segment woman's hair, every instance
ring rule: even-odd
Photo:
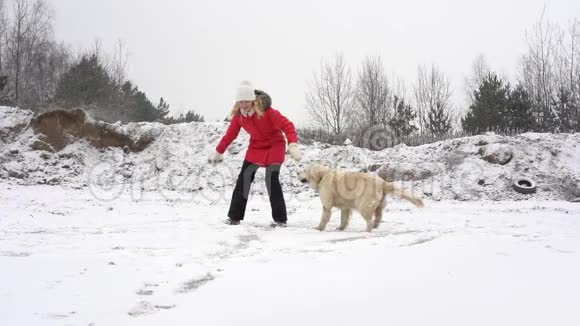
[[[264,99],[262,97],[258,96],[255,98],[257,99],[253,101],[253,107],[259,118],[263,117],[265,110],[266,112],[267,107],[265,107]],[[233,117],[239,114],[240,114],[240,109],[239,102],[236,102],[233,107],[231,111],[231,116]]]

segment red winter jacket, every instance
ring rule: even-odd
[[[268,108],[260,118],[256,112],[249,117],[238,114],[233,117],[225,134],[216,148],[217,152],[223,154],[227,148],[237,137],[241,127],[250,135],[250,143],[244,159],[261,166],[266,166],[272,164],[281,164],[285,161],[286,141],[282,133],[284,133],[289,143],[297,142],[297,136],[294,124],[278,111],[272,108]]]

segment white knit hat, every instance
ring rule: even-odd
[[[243,101],[253,101],[256,99],[253,87],[249,81],[242,81],[237,89],[236,96],[236,102]]]

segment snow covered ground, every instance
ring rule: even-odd
[[[0,106],[0,325],[358,325],[580,325],[577,309],[580,292],[580,203],[575,203],[580,197],[580,133],[555,135],[531,133],[508,137],[492,134],[448,140],[417,147],[400,146],[375,152],[355,147],[300,143],[305,157],[301,163],[287,162],[280,173],[289,215],[289,228],[269,229],[270,211],[261,168],[256,177],[245,221],[241,226],[223,225],[234,181],[243,159],[248,136],[242,132],[226,153],[223,165],[209,166],[206,159],[227,127],[225,122],[192,123],[167,126],[154,123],[113,124],[114,129],[134,137],[151,136],[156,140],[144,150],[136,153],[117,148],[97,149],[84,139],[75,139],[57,154],[30,148],[37,136],[28,126],[33,112]],[[324,233],[312,229],[320,219],[321,204],[315,192],[298,182],[296,175],[307,163],[322,161],[342,169],[371,170],[372,165],[424,199],[427,207],[420,209],[397,199],[391,200],[380,228],[371,234],[364,232],[365,225],[356,213],[347,232],[338,232],[338,211]],[[512,191],[512,180],[518,176],[530,177],[538,183],[538,192],[526,196]],[[489,151],[512,157],[502,165],[484,160]],[[369,134],[369,141],[380,140],[381,134]]]
[[[172,192],[143,192],[136,198],[128,188],[112,200],[90,189],[42,185],[23,186],[0,183],[0,325],[314,325],[579,325],[580,319],[577,309],[580,284],[580,204],[563,201],[427,201],[425,209],[417,209],[407,202],[392,200],[386,211],[384,222],[376,232],[367,234],[361,216],[355,215],[347,232],[334,231],[338,221],[337,211],[326,232],[312,230],[318,221],[321,207],[313,192],[305,188],[301,197],[295,196],[288,200],[289,228],[269,229],[270,211],[268,200],[256,193],[249,202],[246,220],[240,227],[222,224],[227,208],[227,198]],[[225,189],[223,197],[228,197],[230,189]]]

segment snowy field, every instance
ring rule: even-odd
[[[128,191],[109,201],[86,188],[77,190],[66,187],[42,185],[23,186],[0,183],[0,325],[383,325],[579,325],[578,302],[580,291],[580,204],[563,201],[426,201],[426,208],[416,209],[408,202],[392,199],[386,211],[384,221],[376,233],[365,233],[361,216],[353,215],[353,222],[346,232],[335,231],[339,218],[336,211],[326,233],[311,229],[318,223],[321,205],[310,189],[303,198],[288,199],[289,225],[286,229],[270,229],[270,205],[264,197],[254,196],[249,203],[246,219],[241,226],[223,225],[228,203],[225,199],[215,201],[165,192],[145,192],[137,198]]]
[[[204,325],[487,325],[580,325],[578,306],[580,291],[580,202],[580,165],[580,134],[526,134],[511,137],[489,134],[443,141],[416,147],[397,146],[377,152],[351,146],[334,146],[318,143],[301,143],[304,161],[284,163],[281,175],[289,216],[288,228],[269,229],[271,218],[262,169],[257,173],[244,224],[237,226],[224,225],[232,189],[249,139],[243,132],[227,151],[223,165],[208,167],[207,156],[228,127],[226,122],[191,123],[166,126],[155,123],[112,124],[112,128],[130,136],[150,136],[156,140],[142,152],[125,152],[120,148],[97,149],[83,139],[70,139],[70,144],[57,153],[31,149],[39,136],[28,127],[33,112],[0,106],[0,325]],[[391,198],[381,227],[373,233],[366,233],[362,218],[355,213],[348,231],[338,233],[338,211],[324,233],[311,229],[320,221],[321,205],[315,192],[299,182],[295,175],[309,163],[322,161],[338,168],[359,171],[375,166],[411,191],[425,199],[426,207],[419,210],[407,202]],[[539,185],[534,195],[521,195],[512,190],[512,180],[519,176],[532,177]],[[506,164],[494,164],[484,158],[489,151],[512,156]],[[368,134],[370,140],[380,139],[381,134]]]

